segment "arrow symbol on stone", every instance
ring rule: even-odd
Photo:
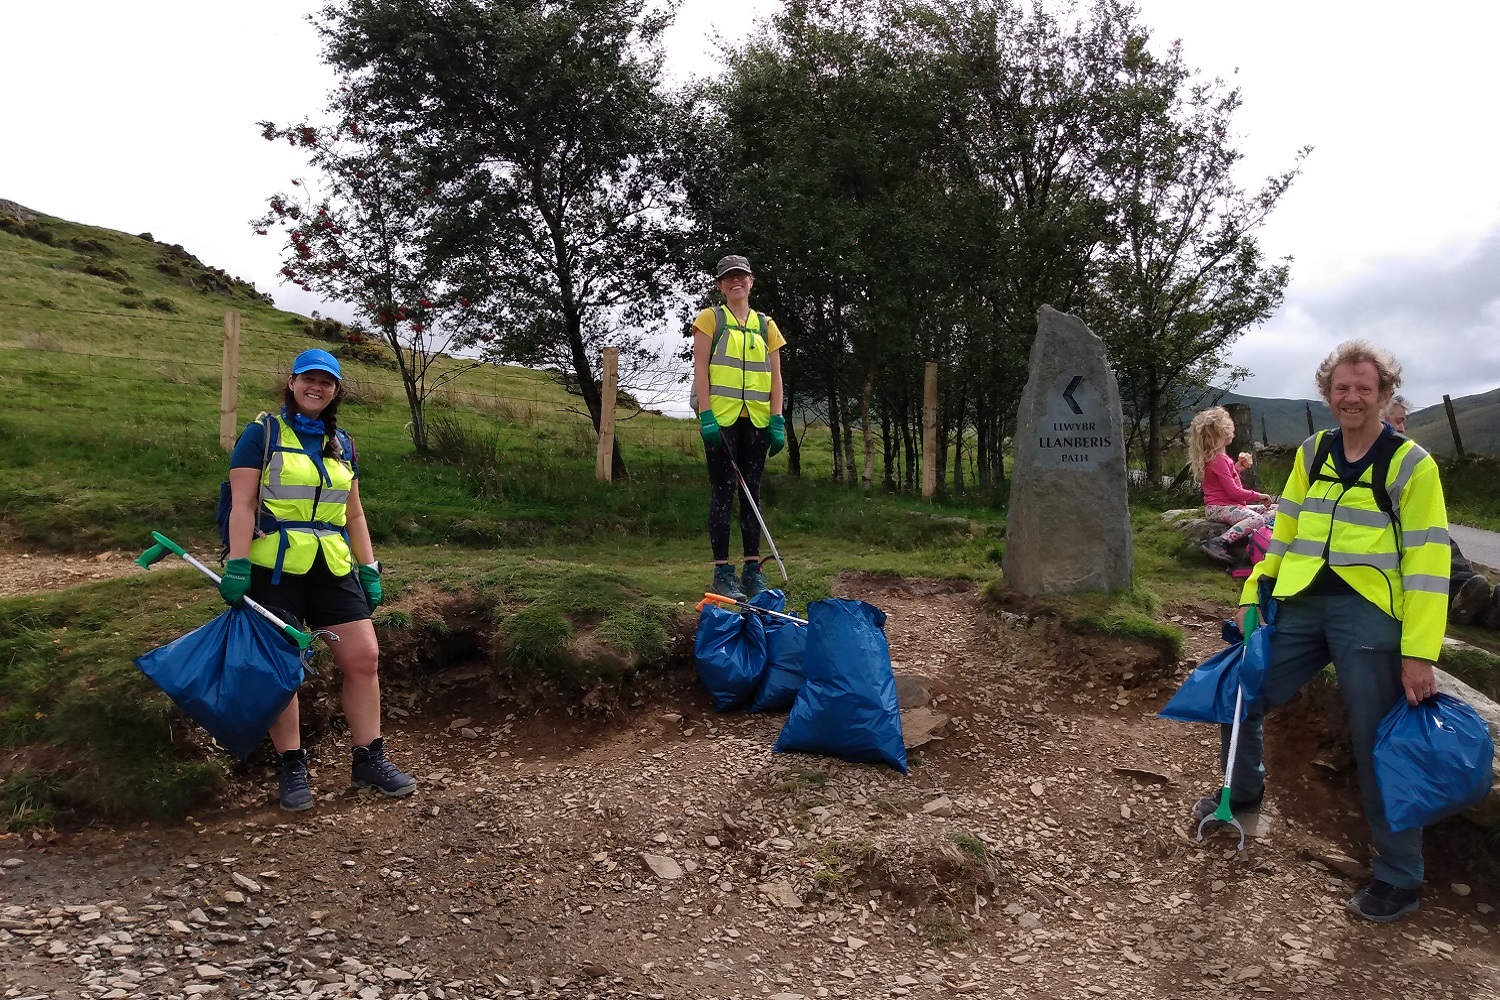
[[[1073,394],[1083,381],[1083,375],[1075,375],[1072,379],[1067,387],[1062,394],[1062,397],[1067,403],[1075,415],[1081,415],[1083,411],[1073,396]]]

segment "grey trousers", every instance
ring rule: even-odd
[[[1353,592],[1347,594],[1295,596],[1280,602],[1262,698],[1242,724],[1231,794],[1234,801],[1258,801],[1264,792],[1263,720],[1266,710],[1285,704],[1330,661],[1334,664],[1351,734],[1364,812],[1376,854],[1371,865],[1375,878],[1403,888],[1420,887],[1424,876],[1421,829],[1393,833],[1388,826],[1373,765],[1373,750],[1378,723],[1405,697],[1401,677],[1401,623]],[[1223,726],[1220,763],[1227,759],[1230,727]]]

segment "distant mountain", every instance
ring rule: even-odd
[[[1484,393],[1454,399],[1453,404],[1463,446],[1466,454],[1500,455],[1500,387]],[[1415,411],[1408,416],[1407,433],[1430,451],[1438,455],[1451,456],[1455,454],[1453,437],[1444,406],[1440,403]]]
[[[1210,406],[1243,403],[1250,407],[1254,440],[1271,444],[1298,445],[1309,435],[1309,411],[1314,429],[1330,427],[1334,422],[1328,406],[1320,400],[1310,400],[1254,397],[1207,387],[1195,405],[1185,406],[1179,416],[1184,427],[1190,423],[1195,413]]]
[[[1299,445],[1308,435],[1308,415],[1310,410],[1313,427],[1319,429],[1334,426],[1331,410],[1320,400],[1265,398],[1220,391],[1209,387],[1195,405],[1184,407],[1179,417],[1184,427],[1197,411],[1208,406],[1244,403],[1250,407],[1255,440],[1278,445]],[[1454,399],[1453,404],[1466,454],[1500,455],[1500,387],[1484,393]],[[1407,433],[1431,452],[1448,457],[1456,453],[1444,406],[1439,403],[1412,412],[1408,418]]]

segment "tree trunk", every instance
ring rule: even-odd
[[[860,412],[865,458],[862,481],[866,489],[873,487],[874,462],[874,450],[875,446],[870,419],[870,403],[878,371],[879,338],[877,334],[873,342],[870,362],[861,396],[861,407]]]
[[[893,469],[897,455],[896,450],[896,443],[892,436],[891,406],[883,405],[881,409],[883,473],[883,486],[886,492],[895,492],[896,487]]]
[[[788,470],[791,475],[797,478],[801,477],[800,457],[801,443],[796,433],[793,417],[795,410],[793,403],[793,394],[790,384],[786,381],[784,372],[783,381],[783,413],[786,421],[788,464]]]

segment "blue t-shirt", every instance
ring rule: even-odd
[[[261,469],[266,452],[264,423],[260,419],[251,422],[239,437],[231,453],[230,468],[248,468]],[[301,433],[293,429],[305,450],[312,452],[321,452],[324,442],[324,435]],[[358,479],[357,452],[353,447],[352,437],[345,435],[351,452],[349,459],[354,478]]]

